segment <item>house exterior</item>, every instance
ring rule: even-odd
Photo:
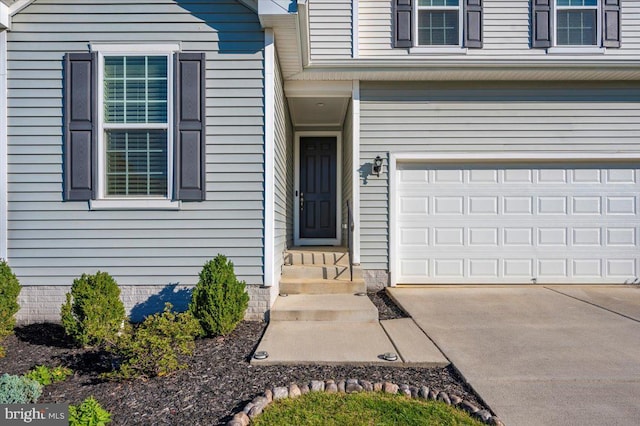
[[[73,279],[84,272],[107,271],[119,282],[127,307],[133,310],[151,300],[176,298],[197,281],[197,274],[206,260],[222,252],[233,261],[251,296],[248,318],[261,319],[276,299],[284,250],[297,245],[345,245],[348,202],[354,213],[353,262],[361,264],[369,287],[405,284],[620,284],[639,280],[640,262],[640,3],[620,0],[334,0],[154,1],[4,1],[0,10],[0,107],[0,257],[6,257],[23,285],[20,319],[26,322],[57,318],[59,306]]]

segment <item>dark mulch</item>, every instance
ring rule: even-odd
[[[410,317],[404,311],[395,304],[384,289],[375,292],[371,292],[367,293],[370,299],[378,310],[379,314],[379,320],[387,320],[392,319]]]
[[[53,324],[36,324],[18,328],[15,334],[2,341],[7,350],[7,356],[0,360],[0,373],[21,374],[36,365],[67,365],[76,372],[69,380],[45,387],[40,403],[59,402],[76,404],[92,394],[112,413],[113,425],[200,425],[223,424],[252,399],[270,386],[282,386],[294,382],[301,384],[313,380],[358,378],[373,381],[391,381],[399,384],[422,385],[457,394],[470,401],[480,403],[472,391],[463,382],[452,368],[416,368],[373,366],[329,366],[311,365],[289,366],[251,366],[249,360],[267,324],[255,322],[242,322],[233,333],[225,338],[204,339],[197,341],[195,355],[188,361],[189,367],[167,377],[123,382],[106,382],[99,379],[100,373],[110,368],[110,358],[104,354],[73,348],[65,338],[61,326]],[[383,300],[385,295],[371,296],[377,305],[384,303],[389,310],[383,315],[390,316],[393,308]]]

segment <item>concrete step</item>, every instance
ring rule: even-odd
[[[350,281],[351,276],[350,275],[349,266],[335,266],[313,265],[292,265],[288,266],[284,266],[282,270],[282,274],[281,278],[287,280],[327,280]],[[363,278],[361,267],[353,267],[353,280],[359,280]]]
[[[349,255],[342,247],[339,251],[309,250],[298,250],[294,249],[286,251],[284,254],[284,265],[332,265],[349,266]]]
[[[277,298],[270,312],[270,321],[326,321],[349,322],[378,322],[378,312],[376,308],[367,296],[358,296],[346,294],[293,294],[286,297],[281,296]]]
[[[344,281],[346,280],[329,280],[317,279],[313,280],[309,279],[304,280],[298,279],[281,278],[280,283],[280,293],[292,295],[297,294],[353,294],[362,292],[366,292],[366,285],[364,280]]]

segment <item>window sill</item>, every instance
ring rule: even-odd
[[[409,48],[409,53],[415,55],[463,55],[467,53],[467,48],[457,46],[435,47],[418,46]]]
[[[90,210],[160,210],[180,210],[181,206],[180,201],[174,201],[166,199],[102,199],[98,200],[89,200],[89,206]]]
[[[607,49],[603,47],[589,46],[579,46],[563,47],[557,46],[555,47],[551,47],[547,49],[547,53],[552,54],[573,54],[577,55],[592,54],[604,54]]]

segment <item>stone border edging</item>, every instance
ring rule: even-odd
[[[250,402],[228,422],[225,426],[246,426],[250,425],[250,420],[260,415],[269,404],[279,399],[296,398],[304,394],[311,392],[342,393],[377,392],[392,394],[403,394],[411,399],[437,400],[465,411],[478,420],[490,425],[504,426],[501,420],[495,416],[487,409],[483,409],[457,395],[435,390],[425,386],[410,386],[406,384],[397,385],[391,382],[372,382],[364,380],[352,379],[336,381],[331,379],[325,381],[313,380],[307,384],[299,386],[294,382],[287,387],[272,387],[265,390],[263,394],[257,396]]]

